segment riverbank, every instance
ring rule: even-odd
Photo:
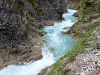
[[[95,56],[97,58],[96,61],[97,62],[98,58],[99,60],[98,56],[95,55],[97,54],[92,54],[96,52],[99,53],[99,50],[96,49],[96,46],[99,42],[100,44],[100,41],[98,41],[100,36],[98,32],[100,32],[97,30],[99,30],[98,28],[100,28],[99,25],[100,27],[100,16],[99,11],[100,13],[99,9],[100,5],[99,4],[99,0],[91,0],[93,1],[87,0],[80,0],[82,1],[76,0],[73,0],[69,1],[69,5],[72,2],[73,5],[71,6],[67,5],[68,8],[70,8],[78,10],[78,13],[77,13],[73,15],[78,17],[78,22],[73,26],[69,32],[67,32],[67,34],[71,34],[74,38],[78,39],[76,46],[69,52],[63,57],[55,64],[53,66],[49,67],[39,74],[42,75],[72,75],[70,74],[75,75],[76,74],[81,75],[82,75],[82,73],[86,75],[87,74],[92,75],[99,75],[100,71],[98,74],[97,71],[99,71],[98,66],[97,69],[92,70],[91,72],[89,71],[86,73],[87,72],[83,72],[82,66],[85,66],[86,70],[85,71],[90,69],[91,65],[87,65],[85,64],[88,63],[90,64],[95,63],[89,60],[88,62],[88,58],[92,60],[95,60]],[[87,57],[86,61],[85,62],[87,63],[84,64],[85,57]],[[92,66],[96,67],[98,65],[96,64]],[[78,63],[79,60],[79,65]],[[97,28],[95,28],[96,26]],[[86,67],[88,66],[88,68]],[[94,35],[96,36],[93,36]]]
[[[28,34],[28,40],[27,40],[23,42],[19,45],[19,49],[17,53],[17,51],[14,47],[14,49],[0,49],[0,68],[6,67],[8,65],[18,64],[22,64],[26,62],[34,61],[38,60],[42,58],[41,49],[43,46],[44,41],[43,40],[43,36],[44,34],[41,29],[45,26],[48,26],[46,25],[51,26],[57,21],[53,21],[47,20],[46,21],[38,22],[34,22],[30,24],[30,28],[28,29],[32,32]],[[21,51],[22,52],[19,51],[20,49]]]
[[[100,75],[100,57],[99,59],[100,55],[100,24],[99,26],[92,28],[90,32],[89,30],[90,36],[85,40],[83,41],[86,41],[86,45],[85,48],[82,49],[86,51],[85,52],[77,55],[74,59],[74,60],[67,64],[66,65],[64,68],[64,69],[68,68],[69,70],[68,75],[72,74],[77,75],[84,75],[82,74],[87,75]]]
[[[52,66],[48,68],[50,70],[47,70],[47,69],[43,71],[43,72],[40,73],[40,75],[64,75],[77,74],[77,71],[78,73],[79,74],[81,74],[81,72],[79,72],[78,71],[79,68],[79,70],[82,69],[82,66],[87,66],[84,64],[85,65],[81,64],[84,63],[83,60],[84,57],[84,61],[85,59],[85,55],[87,55],[86,57],[89,58],[89,57],[93,60],[95,59],[97,61],[94,57],[96,56],[96,53],[95,52],[97,52],[97,55],[100,51],[96,49],[97,46],[96,45],[100,42],[98,41],[100,37],[99,35],[100,31],[100,26],[98,26],[94,28],[87,32],[85,37],[84,37],[77,42],[76,46],[63,57],[55,64]],[[96,38],[94,34],[96,34],[97,37],[98,34],[98,39]],[[95,56],[91,56],[94,54],[92,53],[95,53]],[[89,54],[90,54],[92,55],[89,56]],[[87,65],[90,67],[92,66]],[[88,62],[84,62],[86,63],[88,63]],[[79,63],[80,67],[78,65]],[[95,67],[97,65],[96,63]],[[91,72],[94,72],[94,69],[93,71]],[[86,60],[88,61],[87,58]],[[90,73],[89,71],[88,73]],[[83,57],[82,56],[83,54]],[[91,61],[90,62],[91,64]],[[96,68],[95,70],[96,71]]]

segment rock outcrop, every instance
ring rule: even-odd
[[[62,15],[66,10],[65,4],[64,0],[0,0],[0,67],[4,67],[5,65],[12,64],[20,62],[22,62],[36,60],[41,58],[41,47],[42,47],[41,32],[40,30],[43,26],[48,25],[52,25],[54,23],[53,20],[60,20]]]

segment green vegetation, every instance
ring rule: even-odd
[[[91,35],[92,34],[99,29],[100,29],[100,25],[96,27],[91,29],[87,32],[85,36],[78,41],[77,42],[76,46],[64,56],[59,60],[58,59],[57,63],[52,66],[50,72],[49,70],[48,74],[45,75],[68,75],[68,72],[71,70],[69,68],[63,69],[66,64],[71,61],[73,61],[76,56],[81,53],[85,51],[86,51],[85,48],[89,43],[96,43],[94,40],[93,42],[91,38],[89,38]],[[93,45],[93,47],[94,47],[94,46]],[[40,73],[40,75],[41,75],[41,74]]]
[[[35,8],[37,12],[37,14],[41,14],[44,15],[44,13],[40,5],[34,0],[13,0],[14,5],[13,6],[14,9],[16,10],[22,15],[24,10],[23,9],[22,7],[24,7],[24,5],[23,1],[30,2]]]
[[[76,25],[73,27],[72,28],[74,31],[75,29],[75,36],[73,37],[78,38],[80,39],[77,41],[77,43],[74,48],[70,51],[64,56],[56,62],[53,66],[49,67],[49,71],[48,72],[46,68],[44,71],[46,74],[47,75],[68,75],[68,74],[70,70],[70,68],[65,68],[66,64],[69,63],[69,62],[74,60],[74,59],[77,55],[86,51],[85,49],[86,47],[87,46],[91,44],[92,44],[91,47],[94,48],[97,42],[92,40],[94,40],[94,39],[90,37],[93,33],[99,29],[100,29],[100,25],[97,24],[100,24],[100,23],[96,23],[91,20],[95,19],[95,18],[91,16],[93,16],[97,13],[99,13],[100,11],[100,0],[69,0],[70,3],[71,1],[75,3],[74,8],[75,10],[75,8],[79,10],[78,21],[78,25]],[[81,32],[83,31],[87,32],[84,34]],[[43,75],[43,72],[41,72],[40,75]],[[71,74],[69,75],[73,75],[75,74]],[[73,6],[72,7],[73,9]]]
[[[84,34],[83,31],[86,32],[89,30],[92,30],[90,29],[97,27],[95,26],[99,26],[97,24],[93,23],[94,24],[90,23],[89,24],[77,25],[73,27],[76,32],[75,31],[74,37],[77,38],[81,38],[85,36],[85,32]]]
[[[23,12],[23,8],[21,7],[24,7],[24,4],[22,0],[13,0],[13,8],[16,12],[17,10],[20,15],[24,15]]]
[[[88,20],[78,18],[78,22],[86,22]]]
[[[97,8],[95,8],[99,13],[100,11],[100,0],[96,0],[94,4],[95,6],[96,4]]]
[[[100,0],[69,0],[70,3],[71,1],[75,3],[72,5],[75,5],[71,7],[78,10],[79,10],[79,19],[80,17],[79,21],[90,21],[91,17],[89,16],[92,16],[97,13],[100,13]],[[87,17],[88,17],[88,18],[87,19]]]
[[[67,1],[76,2],[74,1],[78,2],[81,0],[69,0]]]
[[[14,48],[10,49],[10,48],[6,49],[0,49],[0,52],[4,52],[4,51],[9,53],[12,54],[17,54],[18,52],[19,51]]]
[[[36,10],[38,14],[40,14],[44,15],[43,11],[39,4],[34,0],[24,0],[31,3],[32,3]]]
[[[74,28],[77,30],[79,30],[85,27],[85,25],[76,25]]]

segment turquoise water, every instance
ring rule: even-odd
[[[61,57],[67,52],[72,49],[75,43],[75,41],[71,36],[62,34],[57,34],[57,36],[53,35],[46,35],[44,38],[47,43],[51,53],[53,53],[54,59],[57,60]]]
[[[68,9],[68,13],[63,14],[64,21],[57,23],[54,24],[54,26],[46,26],[43,30],[46,34],[45,33],[43,40],[44,38],[45,44],[44,43],[43,48],[40,50],[42,50],[42,54],[43,58],[34,62],[24,63],[24,65],[10,65],[0,70],[0,75],[38,75],[39,72],[41,72],[41,70],[46,68],[47,67],[52,65],[61,57],[70,50],[72,49],[75,44],[75,39],[73,39],[70,35],[64,34],[62,33],[65,32],[69,31],[69,30],[77,20],[77,18],[72,16],[75,12],[76,12],[78,11]]]
[[[72,15],[77,11],[68,9],[68,13],[63,14],[63,18],[66,20],[58,23],[55,23],[54,26],[48,26],[43,29],[44,32],[46,32],[45,36],[44,34],[44,39],[47,44],[48,47],[51,52],[52,54],[53,52],[54,59],[57,60],[61,57],[67,52],[72,49],[75,44],[75,39],[73,39],[70,35],[64,34],[63,33],[63,32],[67,32],[70,28],[70,27],[74,26],[73,25],[77,20],[77,18],[72,16]]]

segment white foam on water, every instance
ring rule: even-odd
[[[42,49],[43,58],[40,60],[33,62],[27,63],[23,65],[11,65],[5,68],[0,71],[0,75],[38,75],[39,72],[43,69],[44,69],[49,66],[55,63],[55,60],[53,58],[53,54],[52,54],[48,51],[46,50],[48,50],[46,46],[45,45]]]
[[[70,36],[62,33],[62,32],[66,32],[69,31],[69,30],[73,25],[76,21],[77,23],[77,18],[72,16],[75,12],[78,12],[76,10],[72,10],[68,9],[68,13],[63,14],[63,16],[62,16],[65,20],[61,22],[53,24],[55,25],[53,26],[48,26],[43,29],[43,31],[47,33],[47,34],[44,35],[44,37],[45,43],[46,41],[51,52],[52,53],[53,53],[55,61],[56,60],[57,60],[61,57],[67,52],[70,50],[71,50],[75,43],[75,40]]]
[[[73,47],[74,43],[74,41],[72,37],[67,35],[62,34],[62,32],[65,32],[69,30],[77,20],[76,19],[76,18],[72,16],[75,12],[76,12],[78,11],[68,9],[68,13],[63,14],[63,16],[62,17],[66,20],[58,23],[55,23],[54,26],[48,26],[44,28],[44,32],[48,33],[44,35],[44,39],[47,43],[43,46],[42,50],[42,54],[43,58],[34,62],[24,63],[26,64],[20,65],[9,65],[9,66],[4,68],[0,70],[0,75],[38,75],[39,72],[41,72],[41,70],[46,68],[47,67],[52,65],[62,56],[69,50]]]

